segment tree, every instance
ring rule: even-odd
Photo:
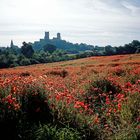
[[[20,63],[21,66],[26,66],[31,64],[30,59],[26,58],[25,58],[21,60]]]
[[[0,68],[5,68],[9,67],[8,62],[8,60],[5,54],[1,54],[3,55],[0,55]]]
[[[47,52],[52,53],[56,50],[56,46],[55,46],[51,44],[46,44],[43,48],[45,52],[49,51]]]
[[[136,47],[134,46],[132,46],[131,42],[130,44],[126,44],[125,43],[124,48],[126,52],[126,54],[132,54],[136,52]]]
[[[136,40],[133,40],[131,44],[132,44],[133,48],[134,47],[140,46],[140,41]]]
[[[23,41],[23,46],[21,48],[21,52],[25,57],[30,58],[33,56],[34,52],[34,51],[31,44],[24,42]]]
[[[107,45],[106,47],[105,45],[105,55],[110,55],[114,54],[114,51],[112,46],[111,45]]]
[[[140,53],[140,46],[139,46],[136,51],[135,53]]]

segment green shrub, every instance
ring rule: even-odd
[[[11,63],[9,67],[15,67],[20,66],[16,63],[12,63],[12,65]]]
[[[23,92],[27,94],[23,94],[23,96],[21,96],[21,108],[23,113],[24,111],[25,116],[26,116],[28,121],[34,122],[38,121],[36,122],[43,121],[48,121],[50,122],[52,120],[51,111],[49,107],[47,99],[47,95],[46,91],[43,86],[39,84],[40,85],[36,84],[31,84],[26,86]]]
[[[30,83],[29,85],[25,85],[23,86],[23,90],[21,93],[17,94],[11,94],[11,89],[10,85],[0,90],[1,95],[0,96],[0,132],[2,133],[1,136],[8,140],[15,139],[26,139],[25,136],[26,135],[30,137],[29,139],[32,139],[31,131],[33,132],[37,127],[39,123],[45,123],[52,122],[52,118],[51,111],[48,104],[46,91],[45,91],[44,87],[40,84],[34,83]]]
[[[25,58],[23,59],[19,62],[21,66],[26,66],[31,64],[30,60],[31,59]]]
[[[8,140],[12,139],[16,139],[17,133],[17,127],[19,120],[21,116],[20,105],[15,95],[11,95],[10,92],[10,87],[5,87],[7,88],[0,88],[0,128],[1,138],[7,139]]]
[[[121,124],[122,129],[118,132],[120,132],[122,135],[122,131],[126,136],[126,139],[129,139],[129,137],[134,137],[134,140],[139,138],[140,138],[140,132],[138,126],[140,126],[140,94],[137,92],[133,93],[135,94],[131,94],[127,93],[129,94],[127,98],[127,101],[123,103],[121,112],[120,117],[122,123]],[[122,130],[123,129],[124,131],[123,132]]]
[[[81,138],[80,139],[80,134],[75,130],[71,128],[57,128],[56,126],[46,125],[42,125],[44,126],[40,126],[40,127],[35,133],[35,139],[38,140],[80,140]]]
[[[121,91],[121,87],[114,82],[113,82],[110,80],[105,78],[101,78],[101,79],[94,80],[91,84],[87,89],[87,91],[84,96],[84,100],[88,105],[89,103],[90,107],[96,109],[97,107],[97,110],[104,106],[106,101],[106,95],[108,95],[111,100],[115,98],[114,97],[115,94],[120,92]]]

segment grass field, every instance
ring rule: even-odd
[[[46,140],[101,140],[135,140],[140,139],[140,57],[139,53],[134,55],[123,55],[107,56],[93,57],[70,61],[35,65],[20,67],[5,69],[0,69],[0,130],[1,138],[4,137],[4,139]]]

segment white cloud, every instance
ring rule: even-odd
[[[0,45],[5,45],[9,44],[10,40],[14,38],[15,42],[20,45],[24,41],[33,41],[40,38],[44,35],[43,31],[47,30],[51,31],[52,35],[56,35],[56,32],[61,32],[64,38],[70,41],[75,42],[85,42],[89,44],[95,44],[104,45],[108,44],[115,45],[120,45],[129,42],[134,39],[140,39],[140,18],[139,20],[140,12],[140,1],[138,0],[78,0],[1,0],[0,11]]]

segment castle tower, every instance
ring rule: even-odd
[[[11,40],[10,47],[12,48],[14,45],[13,40]]]
[[[61,40],[61,34],[59,33],[57,33],[57,39]]]
[[[49,40],[49,32],[45,32],[45,37],[44,38],[45,40]]]

